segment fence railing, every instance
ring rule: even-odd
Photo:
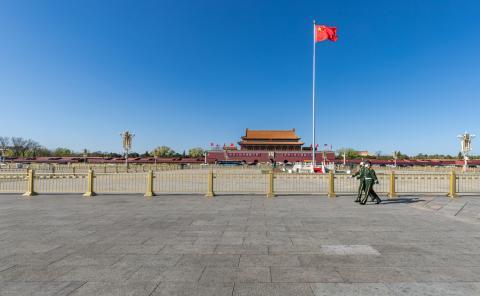
[[[249,165],[240,165],[231,167],[222,165],[214,164],[202,165],[204,164],[129,164],[128,168],[125,164],[26,164],[19,167],[12,164],[7,164],[0,167],[0,174],[7,173],[24,173],[26,174],[29,169],[34,169],[37,173],[54,174],[62,173],[67,174],[86,174],[90,169],[95,173],[136,173],[147,172],[151,170],[156,172],[163,171],[169,171],[198,170],[207,171],[211,170],[218,171],[237,171],[250,172],[271,169],[271,165],[257,165],[253,166]]]
[[[277,173],[270,170],[253,170],[249,171],[235,170],[194,170],[152,171],[133,173],[111,173],[88,171],[84,173],[46,173],[30,170],[25,173],[0,173],[0,193],[23,193],[28,196],[46,193],[82,193],[86,196],[91,196],[97,194],[131,194],[139,193],[151,196],[158,194],[204,194],[211,197],[217,194],[264,194],[268,196],[291,194],[326,194],[332,197],[337,195],[356,194],[358,189],[359,181],[347,174],[299,174]],[[464,173],[458,174],[453,171],[449,173],[405,173],[397,174],[392,171],[388,173],[377,173],[379,184],[374,186],[377,192],[394,197],[400,194],[447,194],[453,198],[459,194],[474,193],[480,194],[480,173]]]

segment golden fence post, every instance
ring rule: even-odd
[[[146,197],[152,197],[155,195],[153,191],[153,180],[154,176],[153,175],[153,171],[151,170],[149,170],[147,174],[146,191],[147,192],[143,195]]]
[[[91,197],[96,195],[94,191],[94,174],[92,169],[90,169],[88,170],[87,179],[87,191],[82,195],[86,197]]]
[[[454,198],[458,196],[456,192],[456,174],[454,170],[452,170],[450,176],[450,190],[448,194],[446,195],[449,197]]]
[[[388,196],[391,198],[396,197],[397,197],[396,190],[395,178],[395,174],[393,170],[390,173],[390,188]]]
[[[269,186],[268,191],[266,196],[269,198],[271,198],[275,197],[274,190],[274,175],[273,170],[270,170],[268,174],[269,184]]]
[[[32,169],[28,169],[27,174],[27,191],[22,195],[25,196],[32,196],[37,195],[37,194],[34,189],[34,170]]]
[[[215,195],[214,192],[214,176],[213,171],[210,171],[208,174],[208,190],[205,196],[209,198],[213,197]]]
[[[336,197],[336,194],[334,188],[334,174],[331,170],[329,173],[329,186],[328,197]]]

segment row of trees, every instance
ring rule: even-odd
[[[19,137],[6,137],[0,136],[0,148],[4,154],[4,155],[9,156],[27,156],[34,153],[41,152],[42,147],[39,143],[35,141],[30,139],[26,139]]]
[[[91,152],[86,151],[76,152],[70,149],[61,147],[51,150],[44,147],[37,142],[31,139],[27,139],[20,137],[4,137],[0,136],[0,149],[3,155],[7,157],[33,157],[48,156],[59,157],[72,156],[83,157],[86,153],[88,156],[105,157],[122,157],[123,155],[117,153],[97,151]],[[199,147],[189,149],[188,154],[184,151],[180,154],[167,146],[160,146],[151,151],[147,151],[142,154],[134,152],[129,153],[129,157],[195,157],[193,158],[203,157],[205,150]],[[461,152],[456,156],[437,154],[425,154],[421,153],[415,156],[409,156],[396,150],[397,159],[463,159]],[[362,158],[392,159],[393,155],[382,155],[381,151],[377,151],[373,156],[360,156],[356,150],[352,148],[340,148],[337,152],[341,158],[345,153],[347,159]],[[480,156],[471,156],[471,159],[478,159]]]
[[[77,152],[70,149],[61,147],[54,149],[49,149],[41,145],[37,142],[31,139],[27,139],[20,137],[6,137],[0,136],[0,156],[11,157],[40,157],[44,156],[49,157],[63,157],[70,156],[83,157],[87,155],[91,157],[121,157],[125,155],[110,152],[96,151],[91,152],[84,150],[80,152]],[[134,152],[129,153],[129,157],[187,157],[187,156],[196,158],[203,157],[205,150],[199,147],[192,148],[187,152],[179,153],[167,146],[160,146],[151,151],[147,151],[142,154]]]
[[[152,151],[150,156],[165,157],[179,157],[183,156],[183,157],[187,156],[196,158],[204,156],[205,150],[199,147],[197,147],[189,149],[188,154],[184,151],[183,154],[178,153],[174,151],[174,150],[167,146],[159,146]]]
[[[342,148],[337,150],[337,155],[342,158],[345,153],[347,159],[364,158],[369,159],[392,159],[395,152],[397,159],[463,159],[461,152],[454,156],[446,154],[426,154],[420,153],[414,156],[410,156],[399,151],[396,151],[389,155],[385,155],[380,151],[376,151],[374,155],[364,156],[359,155],[357,150],[350,148]],[[476,156],[470,156],[471,159],[480,159],[480,155]]]

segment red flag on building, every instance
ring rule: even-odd
[[[315,42],[320,42],[328,39],[329,40],[334,42],[337,41],[338,37],[336,33],[336,27],[330,27],[323,25],[315,25]]]

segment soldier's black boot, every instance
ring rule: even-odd
[[[359,200],[359,202],[361,205],[365,205],[368,200],[368,193],[365,193],[365,196],[361,196],[363,197]]]
[[[355,202],[360,202],[362,197],[362,193],[361,193],[359,194],[358,194],[356,199]]]
[[[376,204],[382,203],[380,202],[382,201],[373,189],[371,189],[370,194],[371,192],[372,201],[375,201]]]

